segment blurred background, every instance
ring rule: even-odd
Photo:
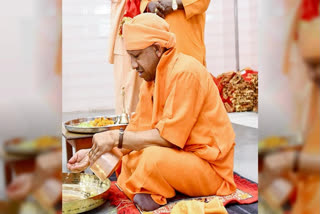
[[[60,135],[61,131],[61,27],[61,0],[19,0],[1,1],[0,13],[1,17],[0,25],[1,33],[0,67],[1,71],[0,86],[0,94],[2,98],[0,102],[0,116],[2,124],[0,134],[0,168],[1,172],[0,181],[0,212],[7,213],[15,211],[12,207],[13,202],[8,199],[8,194],[15,197],[17,192],[16,187],[26,186],[38,180],[33,174],[38,173],[38,177],[42,175],[39,169],[49,172],[47,168],[54,169],[59,172],[56,168],[61,168],[61,154],[50,157],[53,153],[59,152],[61,145]],[[36,211],[38,205],[19,204],[16,209],[28,205],[27,213],[36,213],[29,210]],[[47,162],[54,159],[57,163],[53,168],[50,164],[40,167],[39,162],[44,162],[44,156]],[[26,202],[37,201],[38,196],[25,193]],[[36,185],[30,185],[29,191],[43,188],[42,181]],[[42,206],[53,205],[42,201]],[[48,180],[45,175],[42,180]],[[7,188],[11,183],[11,189]]]
[[[319,126],[320,98],[320,49],[320,33],[319,0],[286,0],[280,1],[276,0],[264,1],[260,0],[258,13],[260,26],[258,38],[259,50],[259,70],[263,71],[260,76],[259,95],[259,145],[258,149],[259,157],[259,213],[319,213],[319,194],[320,180],[319,176],[320,162],[320,130]]]
[[[100,0],[63,0],[63,7],[63,99],[62,112],[114,110],[114,90],[113,65],[108,62],[108,53],[111,22],[110,14],[112,1]],[[234,0],[227,0],[223,1],[212,1],[209,6],[206,12],[205,42],[206,46],[207,67],[209,72],[216,76],[227,71],[232,71],[236,69],[235,42]],[[258,30],[257,16],[258,8],[257,1],[251,0],[242,0],[238,2],[238,22],[239,36],[237,37],[239,41],[240,69],[250,67],[254,70],[258,70],[258,48],[257,44],[258,40],[257,36]]]

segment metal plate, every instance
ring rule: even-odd
[[[304,140],[301,134],[295,134],[297,135],[283,136],[275,136],[267,138],[264,140],[259,142],[258,151],[259,156],[261,156],[261,157],[271,153],[279,152],[281,151],[294,149],[301,148],[303,144]],[[264,145],[264,142],[266,142],[266,140],[270,140],[270,141],[274,140],[275,141],[279,141],[278,146],[277,143],[275,145],[271,146]]]
[[[82,213],[93,209],[101,205],[106,202],[106,197],[111,184],[110,180],[106,179],[105,181],[101,181],[97,176],[83,173],[63,173],[62,183],[62,212],[65,214]]]
[[[125,128],[127,125],[128,124],[119,124],[120,115],[114,115],[112,116],[98,116],[92,117],[80,118],[68,121],[64,123],[66,129],[70,132],[81,133],[85,133],[92,134],[109,130],[118,129],[122,128],[121,127]],[[112,125],[105,126],[99,127],[78,127],[77,125],[81,124],[80,123],[89,121],[93,120],[97,118],[101,118],[102,117],[114,120],[114,124]]]
[[[36,139],[32,140],[28,140],[23,138],[16,138],[9,140],[4,143],[4,150],[9,154],[27,156],[34,156],[44,152],[46,152],[50,150],[59,148],[61,147],[61,143],[59,138],[57,138],[57,145],[53,145],[41,147],[37,147],[36,144]]]

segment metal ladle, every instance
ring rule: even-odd
[[[127,113],[126,114],[125,101],[125,87],[122,87],[122,91],[121,92],[123,104],[122,109],[123,107],[122,112],[122,114],[120,116],[119,124],[128,124],[129,122],[129,117]]]

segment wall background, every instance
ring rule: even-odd
[[[107,56],[110,22],[110,14],[111,2],[116,0],[63,0],[63,7],[63,87],[62,112],[111,110],[114,109],[113,78],[113,66],[108,63]],[[212,74],[217,75],[227,71],[234,70],[236,62],[235,60],[234,13],[234,0],[212,0],[207,11],[205,39],[207,51],[207,68]],[[257,29],[258,25],[257,20],[257,1],[253,0],[240,0],[238,5],[239,41],[240,69],[248,66],[258,70],[257,43]]]

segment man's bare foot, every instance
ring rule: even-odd
[[[142,210],[147,211],[152,211],[159,208],[160,206],[160,205],[153,201],[150,194],[144,194],[140,193],[142,194],[136,194],[133,199],[133,200]]]

